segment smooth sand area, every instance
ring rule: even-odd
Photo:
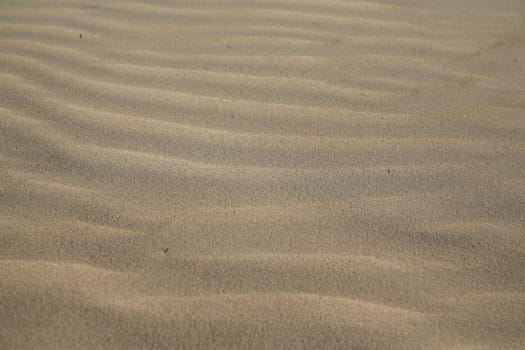
[[[525,2],[520,0],[385,0],[363,1],[324,0],[30,1],[0,0],[0,349],[173,349],[258,348],[275,349],[525,349]]]

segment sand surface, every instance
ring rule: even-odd
[[[525,1],[410,0],[343,1],[339,0],[111,1],[2,1],[0,7],[0,349],[340,348],[349,349],[525,349]]]

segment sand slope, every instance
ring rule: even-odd
[[[0,349],[290,348],[427,349],[525,348],[525,6],[522,1],[359,1],[265,0],[112,2],[110,1],[3,1],[0,5]]]

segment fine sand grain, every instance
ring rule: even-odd
[[[345,349],[525,349],[525,2],[518,0],[385,0],[363,1],[323,0],[242,0],[119,1],[0,0],[0,349],[340,348]]]

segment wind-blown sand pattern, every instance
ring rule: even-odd
[[[298,348],[387,349],[524,349],[525,343],[525,5],[524,1],[297,0],[215,1],[1,1],[0,15],[0,349]]]

